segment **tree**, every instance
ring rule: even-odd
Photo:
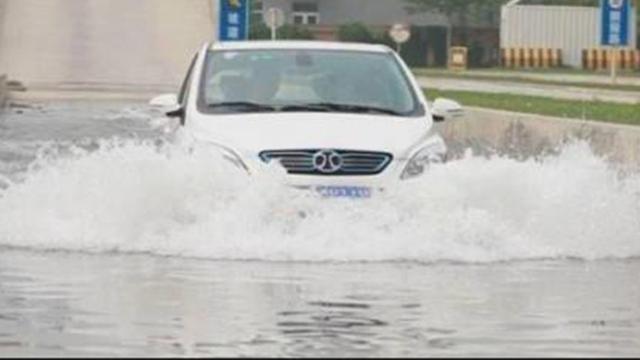
[[[640,1],[635,1],[636,15],[636,29],[638,36],[639,34],[638,38],[640,39]],[[640,49],[640,41],[638,41],[637,44],[637,48]]]
[[[486,13],[487,10],[498,11],[500,7],[506,0],[404,0],[408,3],[407,10],[412,13],[420,12],[435,11],[439,12],[451,19],[455,16],[465,17],[479,10]]]
[[[450,26],[456,23],[463,28],[463,34],[462,45],[467,45],[470,33],[469,28],[470,22],[474,20],[477,21],[488,16],[489,13],[499,14],[501,5],[505,4],[506,0],[404,0],[407,3],[406,10],[411,14],[426,12],[437,12],[442,14],[447,17]],[[499,16],[493,16],[494,19],[499,19]],[[449,29],[449,37],[451,31]]]
[[[575,6],[598,6],[601,0],[525,0],[520,2],[521,4],[530,5],[554,5]]]

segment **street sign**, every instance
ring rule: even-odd
[[[392,26],[389,31],[389,35],[396,44],[397,49],[397,53],[400,54],[401,52],[401,45],[409,40],[411,35],[410,28],[407,24],[397,23]]]
[[[249,18],[249,0],[213,0],[216,1],[220,1],[219,12],[219,40],[224,41],[245,40],[248,38]]]
[[[609,61],[611,65],[611,79],[612,83],[616,83],[616,71],[618,60],[618,51],[615,47],[623,47],[629,45],[629,36],[631,23],[630,19],[631,15],[631,0],[601,0],[601,45],[610,47],[611,60]]]
[[[285,21],[285,16],[283,11],[280,8],[272,7],[267,9],[264,15],[264,21],[266,25],[270,28],[271,32],[271,36],[272,40],[276,40],[276,33],[278,28],[284,25]]]
[[[389,34],[392,39],[398,44],[406,43],[410,38],[411,35],[409,26],[405,24],[398,23],[393,25],[390,29]]]
[[[606,46],[628,46],[629,42],[631,6],[631,0],[601,0],[601,45]]]
[[[265,24],[269,27],[274,27],[278,28],[284,25],[285,19],[284,12],[280,8],[272,7],[267,9],[264,15],[264,20]]]

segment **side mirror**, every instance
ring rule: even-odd
[[[178,102],[177,96],[174,94],[164,94],[155,97],[150,100],[149,104],[154,107],[160,108],[164,111],[166,116],[172,118],[180,118],[181,125],[184,125],[184,120],[185,112],[181,105]]]
[[[441,98],[437,98],[434,102],[432,106],[432,110],[433,120],[436,122],[440,122],[454,118],[463,116],[464,112],[462,106],[457,102],[449,99]]]

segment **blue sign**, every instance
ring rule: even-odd
[[[220,14],[219,23],[219,41],[225,41],[245,40],[248,38],[249,18],[249,0],[216,0],[220,1],[219,14]]]
[[[601,0],[601,45],[608,46],[628,46],[629,42],[631,6],[631,0]]]

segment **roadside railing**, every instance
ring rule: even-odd
[[[595,70],[609,69],[614,58],[617,59],[617,67],[623,69],[640,70],[640,50],[628,49],[613,50],[608,49],[597,48],[595,49],[584,49],[582,53],[583,67],[584,69]],[[618,52],[614,55],[613,51]]]
[[[501,63],[503,67],[512,68],[543,68],[558,67],[562,66],[562,53],[561,49],[543,48],[501,48]]]

